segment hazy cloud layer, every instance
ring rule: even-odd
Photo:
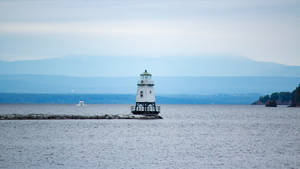
[[[208,57],[212,55],[225,56],[241,56],[260,61],[270,61],[285,64],[300,65],[300,51],[297,45],[300,41],[300,2],[291,0],[255,1],[241,1],[233,0],[224,2],[219,0],[207,1],[153,1],[149,2],[139,1],[37,1],[14,1],[0,1],[0,60],[17,60],[38,59],[77,55],[121,56],[162,57],[174,56],[179,57],[193,56]]]

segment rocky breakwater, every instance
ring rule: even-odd
[[[103,115],[65,115],[67,114],[62,115],[58,115],[42,114],[2,114],[4,115],[0,115],[0,120],[58,120],[77,119],[134,119],[147,120],[158,119],[162,119],[162,117],[158,115],[145,116],[141,115],[133,115],[129,114],[119,115],[111,115],[107,114]]]

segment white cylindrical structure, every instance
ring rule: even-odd
[[[133,114],[153,115],[155,115],[159,113],[160,111],[160,107],[155,105],[155,98],[154,87],[154,83],[152,79],[152,75],[145,70],[145,72],[141,74],[140,75],[140,79],[137,84],[138,88],[137,87],[136,100],[136,105],[131,107],[131,110]]]
[[[140,79],[137,85],[138,87],[136,97],[136,102],[155,102],[154,85],[154,83],[151,78],[151,74],[147,72],[147,70],[145,70],[145,72],[140,75]]]

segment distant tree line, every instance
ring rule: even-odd
[[[289,105],[293,107],[300,106],[300,83],[297,88],[292,92],[275,92],[270,95],[267,95],[259,97],[259,100],[253,103],[254,104],[264,104],[267,105],[265,106],[276,107],[278,103],[278,105]]]
[[[292,93],[293,97],[292,95],[292,101],[291,106],[294,107],[300,107],[300,83],[298,86]]]
[[[17,93],[0,93],[0,107],[2,103],[3,104],[9,103],[13,104],[17,103],[26,104],[78,104],[80,100],[83,100],[85,104],[135,104],[136,94],[39,94]],[[255,93],[251,93],[247,94],[233,95],[229,94],[209,95],[157,95],[156,100],[158,104],[249,104],[255,99],[259,97],[259,95]]]
[[[276,101],[277,104],[290,104],[293,96],[294,95],[290,92],[275,92],[270,95],[261,96],[259,99],[260,102],[264,104],[268,102],[269,101]]]

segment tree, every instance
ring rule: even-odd
[[[300,105],[300,83],[297,88],[293,91],[292,102],[291,106],[295,107],[299,107]]]
[[[279,93],[277,92],[271,94],[271,99],[269,100],[275,101],[279,99]]]
[[[262,95],[259,99],[262,103],[266,103],[269,99],[270,101],[270,96],[269,95],[265,95],[265,96],[262,97]]]
[[[283,102],[287,102],[291,100],[292,98],[292,93],[290,92],[280,92],[279,95],[279,99]]]

